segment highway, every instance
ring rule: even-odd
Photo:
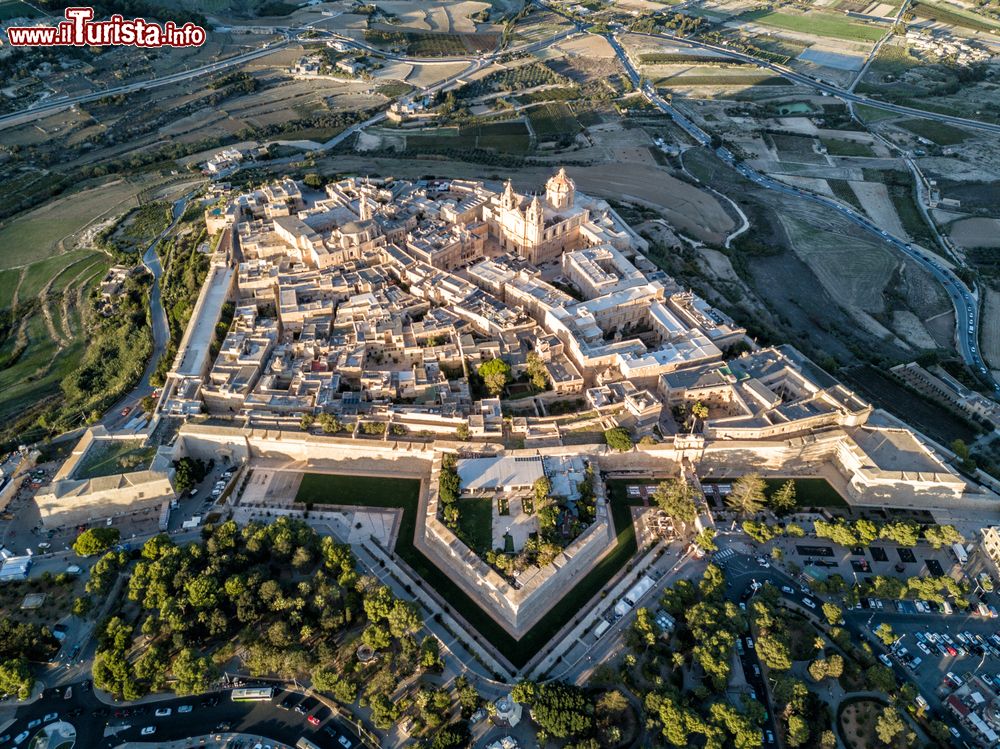
[[[638,36],[665,39],[685,46],[713,51],[728,58],[757,66],[771,71],[789,80],[852,103],[859,104],[903,115],[917,117],[1000,134],[1000,124],[996,124],[899,105],[857,94],[832,84],[797,72],[783,65],[769,62],[724,46],[664,33],[629,32]]]
[[[57,112],[78,104],[94,101],[107,97],[132,93],[181,82],[230,68],[270,54],[290,43],[287,38],[261,48],[192,69],[152,79],[130,83],[84,94],[58,97],[38,103],[26,109],[0,116],[0,130],[23,124]]]
[[[854,209],[834,200],[773,179],[738,161],[732,152],[722,146],[714,149],[715,154],[726,164],[760,187],[811,202],[840,213],[844,218],[878,238],[919,265],[936,279],[948,294],[956,314],[956,339],[960,355],[977,376],[991,387],[995,393],[1000,393],[1000,385],[993,377],[982,357],[978,345],[978,334],[980,319],[978,300],[974,292],[936,255],[927,254],[911,245],[906,239],[894,236]],[[711,137],[703,130],[660,96],[651,85],[647,84],[640,89],[647,100],[670,117],[699,144],[711,148]],[[605,35],[633,83],[640,87],[640,77],[617,39],[611,33]]]

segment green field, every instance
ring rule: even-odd
[[[874,157],[875,153],[868,144],[851,140],[828,138],[822,138],[821,141],[826,148],[829,155],[836,156],[861,157]]]
[[[816,507],[849,508],[848,504],[841,496],[824,478],[795,478],[795,482],[797,503],[799,507]],[[768,497],[788,480],[784,478],[764,478],[766,485],[765,493]],[[701,482],[705,485],[724,483],[732,484],[735,478],[714,478]]]
[[[794,14],[764,10],[756,10],[738,16],[740,21],[752,21],[772,27],[803,34],[858,41],[877,41],[885,34],[885,30],[879,27],[864,24],[850,20],[846,17],[812,11],[806,14]]]
[[[562,102],[550,102],[527,110],[529,118],[537,138],[541,141],[567,136],[571,137],[580,131],[581,127],[569,106]]]
[[[522,638],[515,640],[456,585],[447,574],[433,564],[413,546],[419,491],[419,481],[412,479],[381,478],[307,473],[303,477],[297,497],[298,501],[308,503],[330,502],[345,505],[401,508],[403,514],[394,551],[473,627],[515,666],[523,666],[543,646],[592,598],[607,584],[636,553],[636,539],[628,503],[621,497],[612,496],[611,510],[617,533],[615,548],[579,582]]]
[[[531,147],[529,133],[524,123],[519,120],[472,125],[452,128],[441,128],[427,134],[406,134],[407,149],[434,151],[447,150],[466,150],[481,149],[520,155],[528,153]]]
[[[58,253],[61,239],[66,250],[75,246],[75,235],[98,218],[111,216],[135,205],[135,196],[149,185],[120,181],[97,187],[66,194],[50,201],[41,207],[17,217],[0,225],[0,269],[20,267]],[[0,184],[0,201],[6,199],[7,187]]]
[[[897,123],[908,131],[932,141],[940,146],[954,145],[962,142],[972,136],[965,131],[945,123],[923,119],[910,119]]]
[[[112,262],[104,253],[85,250],[71,252],[43,259],[24,268],[0,271],[0,323],[3,315],[11,316],[11,324],[0,337],[0,439],[5,440],[16,437],[9,430],[14,422],[59,394],[61,380],[77,366],[86,347],[85,333],[80,303],[100,280]],[[17,287],[18,305],[16,311],[10,308]],[[52,322],[52,329],[45,322],[46,311]]]
[[[492,499],[464,498],[459,501],[459,521],[456,535],[471,549],[481,556],[492,548],[492,509],[493,503]]]
[[[654,86],[659,87],[712,86],[788,86],[793,84],[781,77],[760,72],[734,73],[720,70],[716,73],[709,72],[701,74],[695,72],[679,74],[654,80]]]

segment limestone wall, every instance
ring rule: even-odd
[[[537,570],[522,587],[516,588],[471,550],[437,517],[439,504],[437,486],[443,453],[438,453],[433,463],[426,501],[420,509],[415,545],[441,568],[453,571],[452,581],[457,584],[514,637],[520,637],[534,626],[594,565],[615,547],[615,533],[604,500],[600,497],[596,521],[566,548],[553,563]]]

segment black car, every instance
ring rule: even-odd
[[[289,693],[286,697],[279,702],[277,706],[282,709],[288,710],[293,708],[301,699],[300,695],[293,693]]]
[[[307,697],[294,707],[294,710],[299,713],[304,715],[311,711],[318,703],[317,699],[313,697]]]

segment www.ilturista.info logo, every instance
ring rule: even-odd
[[[10,46],[133,46],[146,48],[165,47],[184,47],[201,46],[206,41],[206,33],[204,28],[189,22],[179,27],[170,20],[161,25],[141,18],[127,19],[118,14],[112,15],[108,21],[93,21],[94,11],[93,7],[67,7],[64,12],[66,20],[55,26],[9,27],[6,32]]]

